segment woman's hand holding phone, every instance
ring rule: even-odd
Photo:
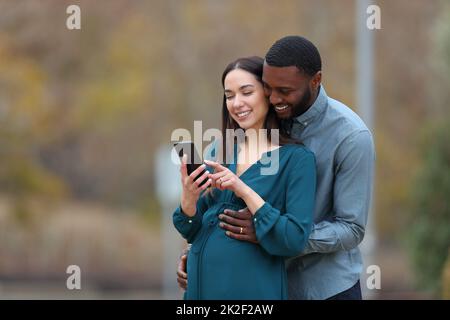
[[[187,169],[187,156],[183,155],[181,163],[180,171],[181,175],[182,191],[181,208],[184,213],[189,216],[194,216],[196,212],[196,207],[198,199],[202,191],[211,185],[212,180],[207,177],[211,173],[206,170],[206,166],[203,164],[195,170],[190,174],[188,174]],[[197,178],[197,176],[203,172],[205,171],[202,175]],[[203,181],[207,182],[201,185]]]

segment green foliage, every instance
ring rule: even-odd
[[[42,68],[32,60],[22,55],[14,54],[10,51],[11,41],[6,35],[0,33],[0,144],[0,192],[8,194],[15,200],[16,216],[22,222],[29,213],[28,197],[42,197],[46,199],[57,199],[64,195],[67,191],[64,183],[61,179],[39,164],[37,160],[37,150],[48,134],[49,120],[53,109],[45,103],[45,93],[46,77]]]
[[[438,292],[440,285],[442,271],[450,245],[450,203],[449,199],[450,189],[450,119],[445,122],[428,130],[423,145],[423,167],[413,187],[413,202],[414,206],[411,224],[408,235],[412,260],[418,277],[419,284],[425,288]]]
[[[376,206],[376,214],[374,217],[376,221],[377,235],[387,243],[398,241],[401,236],[398,232],[399,228],[405,224],[410,203],[410,199],[409,195],[413,177],[411,173],[418,165],[418,159],[417,150],[406,147],[398,137],[393,137],[382,130],[376,130],[376,148],[377,152],[376,171],[377,175],[376,182],[377,201]],[[392,212],[396,213],[395,219],[392,218]]]
[[[83,84],[79,88],[74,115],[75,129],[80,132],[84,130],[92,131],[95,127],[95,131],[110,134],[119,126],[124,123],[124,118],[132,118],[133,114],[143,108],[148,104],[151,85],[150,69],[146,62],[149,58],[150,46],[142,45],[135,34],[146,28],[141,16],[133,16],[111,37],[101,61],[97,61],[95,68]]]
[[[35,163],[29,161],[23,157],[17,157],[14,159],[10,158],[3,162],[5,166],[2,171],[4,174],[0,176],[0,183],[4,191],[13,194],[18,197],[23,197],[29,195],[34,195],[45,196],[55,198],[61,197],[66,192],[64,183],[57,177]]]
[[[442,280],[443,282],[442,294],[442,298],[446,300],[450,300],[450,249],[449,249],[446,262],[444,267]]]

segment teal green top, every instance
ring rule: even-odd
[[[240,175],[240,179],[261,196],[266,202],[254,215],[254,224],[259,244],[236,240],[228,237],[220,226],[218,216],[226,209],[238,210],[246,207],[245,202],[230,191],[214,189],[212,193],[201,196],[197,204],[197,212],[192,218],[182,212],[180,207],[176,209],[173,215],[173,221],[176,228],[187,241],[192,244],[187,263],[188,285],[185,295],[185,299],[287,299],[287,282],[285,264],[285,258],[295,256],[303,250],[311,229],[314,206],[316,182],[315,159],[314,154],[303,146],[288,144],[276,150],[267,152],[259,160]],[[269,175],[264,174],[264,168],[273,164],[268,163],[268,157],[277,162],[278,170]],[[227,167],[236,174],[236,162]],[[273,157],[273,153],[277,153],[279,157]]]

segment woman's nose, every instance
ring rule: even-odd
[[[233,106],[234,108],[238,108],[242,106],[243,104],[243,103],[242,99],[238,96],[236,95],[233,100]]]

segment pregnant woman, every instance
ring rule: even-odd
[[[192,244],[187,261],[188,283],[184,299],[287,299],[287,289],[285,259],[297,255],[302,251],[310,233],[312,222],[316,182],[315,159],[313,154],[298,141],[292,140],[284,130],[265,94],[262,81],[263,59],[259,57],[239,58],[229,64],[221,76],[224,90],[222,117],[223,144],[217,146],[216,155],[227,155],[226,145],[232,145],[232,158],[222,163],[208,161],[188,176],[186,166],[187,159],[183,158],[180,170],[182,187],[181,205],[174,212],[173,221],[176,228],[187,241]],[[255,243],[232,239],[220,228],[218,215],[225,209],[239,210],[247,207],[252,214],[257,239]],[[227,141],[226,129],[245,131],[245,139]],[[265,171],[270,161],[277,161],[277,170],[269,174]],[[263,129],[267,130],[268,134],[257,134]],[[278,139],[274,139],[274,133],[278,132]]]

